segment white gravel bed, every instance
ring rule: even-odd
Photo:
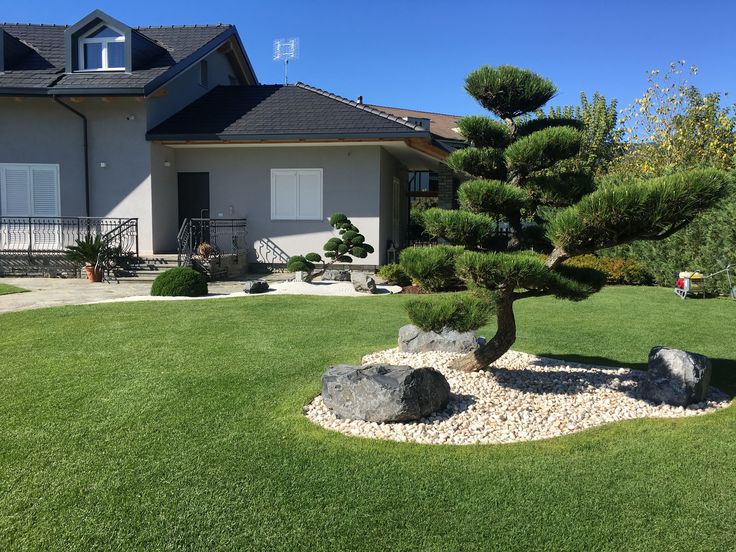
[[[401,423],[381,423],[338,419],[324,404],[320,395],[304,408],[305,416],[318,425],[350,435],[387,440],[428,444],[493,444],[545,439],[573,433],[604,424],[629,419],[651,417],[681,417],[701,415],[730,405],[730,398],[718,389],[711,387],[706,401],[686,408],[654,404],[639,398],[636,384],[645,375],[644,371],[622,368],[599,367],[561,361],[510,351],[485,371],[466,373],[451,370],[446,367],[458,354],[435,352],[412,354],[390,349],[367,355],[362,359],[363,365],[377,363],[418,367],[431,366],[441,371],[449,382],[452,394],[447,409],[415,422]]]
[[[351,282],[323,281],[313,283],[289,281],[269,283],[269,291],[259,294],[248,294],[242,291],[217,293],[213,293],[200,297],[191,297],[179,296],[175,297],[142,295],[132,296],[95,301],[94,303],[147,301],[164,301],[197,300],[217,299],[237,297],[252,297],[274,295],[305,295],[326,296],[359,297],[388,295],[402,292],[401,286],[377,285],[376,294],[363,293],[356,291]]]

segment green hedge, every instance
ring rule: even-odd
[[[732,188],[731,193],[719,206],[698,216],[691,224],[667,239],[657,242],[642,241],[607,250],[603,254],[607,256],[625,257],[636,261],[650,273],[658,286],[673,286],[675,272],[698,270],[706,274],[716,272],[722,268],[722,263],[736,263],[736,191]],[[709,291],[727,292],[727,281],[724,274],[708,282]]]
[[[631,259],[612,257],[601,257],[590,254],[581,256],[575,257],[565,261],[565,265],[598,270],[606,275],[606,283],[610,284],[629,285],[650,285],[654,282],[652,276],[643,264],[638,261]]]
[[[208,285],[204,275],[191,268],[185,267],[180,267],[167,270],[158,276],[154,281],[151,288],[151,296],[184,296],[195,297],[207,295],[208,291]]]
[[[435,296],[430,299],[412,299],[405,304],[406,311],[412,323],[425,331],[441,332],[445,327],[461,332],[475,330],[487,324],[495,309],[494,303],[488,298],[483,298],[467,293],[454,293],[450,294]]]

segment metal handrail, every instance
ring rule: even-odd
[[[204,217],[194,218],[184,219],[177,235],[177,258],[179,266],[188,266],[193,264],[193,258],[200,243],[206,242],[213,244],[219,253],[239,255],[245,253],[245,236],[247,232],[247,219],[240,219],[208,218]]]

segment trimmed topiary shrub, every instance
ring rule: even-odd
[[[400,265],[408,276],[418,285],[428,291],[445,291],[457,288],[461,284],[455,273],[455,260],[465,249],[461,246],[436,245],[425,247],[411,247],[403,250],[400,255]]]
[[[388,284],[404,287],[411,285],[411,280],[403,269],[399,264],[392,263],[384,265],[379,268],[378,275],[384,279],[385,279]]]
[[[204,275],[189,267],[180,267],[167,270],[158,276],[154,281],[151,288],[151,296],[182,296],[195,297],[207,295],[208,291],[208,285]]]
[[[412,299],[405,304],[406,311],[412,323],[424,331],[440,332],[446,328],[452,329],[461,332],[476,330],[488,323],[495,310],[495,306],[492,301],[469,293],[461,293],[438,296],[431,299]]]
[[[307,273],[305,281],[310,282],[323,274],[330,267],[336,263],[352,263],[354,258],[364,259],[370,254],[374,252],[374,248],[365,242],[365,238],[347,216],[341,213],[333,213],[329,220],[331,226],[338,231],[340,237],[332,237],[323,246],[325,259],[319,254],[315,252],[290,257],[287,262],[287,271],[292,272],[303,272]],[[316,272],[316,263],[322,263],[322,269]]]
[[[606,283],[610,284],[627,285],[650,285],[654,282],[652,276],[642,263],[632,259],[607,257],[599,257],[595,255],[589,254],[572,258],[565,261],[564,265],[585,268],[594,269],[606,275]]]

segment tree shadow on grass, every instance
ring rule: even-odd
[[[538,356],[569,362],[593,365],[603,368],[609,367],[613,368],[622,367],[647,371],[647,362],[635,363],[625,362],[604,357],[594,356],[588,356],[572,354],[540,353]],[[732,396],[736,395],[736,359],[711,358],[713,369],[713,373],[711,381],[711,385],[716,387]]]

